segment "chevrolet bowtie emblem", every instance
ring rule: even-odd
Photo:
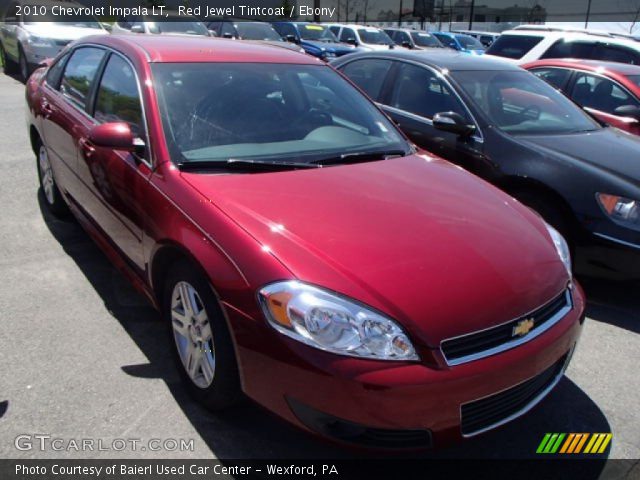
[[[529,333],[534,326],[535,322],[533,318],[528,318],[520,321],[514,326],[512,332],[512,336],[516,337],[520,337],[524,336]]]

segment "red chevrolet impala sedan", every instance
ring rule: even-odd
[[[210,39],[143,36],[90,37],[67,47],[49,67],[38,70],[28,81],[29,130],[44,198],[54,214],[70,210],[114,262],[163,314],[184,382],[198,400],[211,409],[222,409],[247,396],[297,426],[337,441],[379,448],[426,448],[478,434],[520,416],[539,402],[560,381],[580,334],[584,308],[584,294],[571,278],[569,253],[563,238],[531,211],[478,178],[426,152],[417,151],[378,108],[340,74],[317,59],[279,48]]]

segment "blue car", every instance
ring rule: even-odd
[[[483,54],[485,51],[484,45],[477,39],[469,35],[449,32],[434,32],[433,34],[444,46],[461,52],[479,55]]]
[[[356,47],[349,45],[341,44],[332,32],[326,26],[307,22],[279,22],[272,22],[274,29],[286,40],[300,45],[306,52],[323,60],[328,61],[334,58],[359,51]]]

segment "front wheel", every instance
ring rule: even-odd
[[[221,309],[208,281],[187,263],[178,263],[172,267],[166,282],[163,309],[168,322],[176,360],[183,382],[198,401],[210,410],[220,410],[236,404],[241,398],[241,393],[237,363],[231,336]]]
[[[56,216],[64,216],[69,211],[56,184],[53,172],[46,147],[42,142],[38,142],[37,147],[37,155],[38,175],[40,187],[44,197],[48,209]]]

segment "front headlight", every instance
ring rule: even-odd
[[[639,201],[615,195],[601,193],[597,193],[596,197],[600,206],[607,216],[615,222],[632,229],[636,230],[640,230],[640,203]]]
[[[562,235],[554,228],[548,224],[545,223],[547,229],[551,237],[556,248],[558,254],[566,269],[568,273],[570,278],[572,277],[572,271],[570,250],[568,245],[566,241]]]
[[[29,44],[34,47],[50,47],[52,44],[51,40],[47,38],[31,35],[28,38],[28,40]]]
[[[296,281],[283,281],[266,286],[259,291],[259,300],[267,320],[277,331],[289,337],[316,348],[341,355],[382,360],[415,360],[419,359],[411,342],[400,326],[390,319],[356,302],[319,288]]]

